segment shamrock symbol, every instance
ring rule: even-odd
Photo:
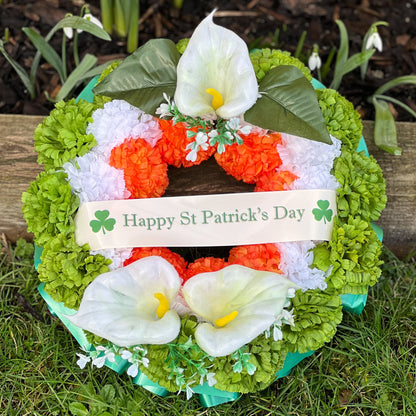
[[[89,223],[94,233],[98,233],[102,228],[103,234],[105,234],[105,230],[109,231],[113,231],[116,220],[112,218],[108,218],[109,214],[109,210],[97,210],[95,213],[95,218],[96,216],[97,220],[91,220],[90,223]]]
[[[330,222],[332,218],[333,212],[331,209],[328,209],[330,204],[331,203],[327,200],[319,200],[317,203],[319,209],[317,208],[313,209],[312,212],[316,220],[317,221],[321,221],[323,217],[325,223]]]

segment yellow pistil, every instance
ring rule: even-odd
[[[212,100],[212,107],[216,110],[223,105],[223,98],[220,92],[212,88],[209,88],[205,90],[208,94],[212,95],[213,99]]]
[[[156,312],[159,319],[161,319],[166,313],[169,309],[169,303],[165,296],[161,293],[155,293],[154,296],[160,303],[158,307]]]
[[[229,314],[221,318],[215,320],[215,322],[214,322],[217,327],[223,327],[232,321],[237,317],[238,313],[238,311],[234,311]]]

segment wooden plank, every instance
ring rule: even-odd
[[[410,123],[400,122],[396,123],[399,145],[402,149],[402,156],[394,156],[379,149],[374,145],[373,133],[374,129],[374,122],[365,120],[363,133],[369,149],[369,153],[375,157],[382,169],[386,182],[386,191],[388,199],[387,205],[380,218],[377,223],[384,229],[384,244],[399,257],[403,258],[416,249],[416,171],[415,167],[416,147],[416,123]]]
[[[399,143],[403,150],[402,157],[393,156],[378,149],[373,143],[373,121],[364,121],[364,132],[370,153],[377,159],[383,170],[386,180],[388,204],[377,224],[384,229],[384,244],[400,257],[405,257],[416,245],[416,225],[414,218],[416,211],[416,175],[414,167],[414,158],[416,154],[416,123],[397,123]],[[32,238],[26,231],[26,225],[21,212],[21,195],[42,169],[36,162],[37,156],[33,148],[33,133],[37,125],[44,119],[38,116],[0,115],[0,183],[1,189],[0,208],[2,215],[0,219],[0,232],[5,233],[7,238],[13,242],[20,237]],[[200,166],[187,169],[170,169],[170,185],[165,195],[209,193],[240,192],[249,191],[253,187],[236,181],[221,170],[214,161],[209,161]]]
[[[43,121],[43,116],[0,115],[0,187],[1,191],[0,204],[0,210],[1,214],[0,223],[0,232],[5,233],[7,238],[13,242],[20,238],[33,238],[26,232],[26,225],[21,212],[22,205],[21,200],[21,195],[28,187],[42,169],[36,162],[37,156],[34,150],[33,143],[33,134],[36,126]]]

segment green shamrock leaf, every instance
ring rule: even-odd
[[[97,220],[91,220],[90,223],[89,223],[93,232],[96,233],[100,232],[101,229],[104,235],[105,233],[106,235],[105,230],[109,231],[113,231],[116,220],[112,218],[108,218],[110,214],[108,210],[97,210],[95,213],[95,218],[96,216]]]
[[[317,221],[321,221],[323,217],[325,223],[330,222],[332,218],[333,212],[331,209],[328,209],[330,204],[328,200],[319,200],[317,203],[319,209],[317,208],[313,209],[312,212],[316,220]]]

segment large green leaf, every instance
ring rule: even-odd
[[[382,149],[392,154],[397,155],[401,155],[401,149],[397,143],[397,135],[394,117],[391,112],[389,106],[385,101],[379,100],[373,97],[373,102],[376,112],[375,122],[374,135],[375,144]]]
[[[176,69],[180,56],[175,45],[172,41],[165,39],[155,39],[149,41],[144,45],[138,49],[94,88],[94,93],[117,99],[122,99],[139,108],[149,114],[154,114],[157,107],[164,101],[163,93],[173,97],[176,87]]]
[[[304,76],[300,70],[293,66],[283,65],[271,69],[259,84],[259,90],[262,96],[258,100],[254,106],[247,111],[244,115],[246,121],[257,126],[275,131],[291,134],[313,140],[330,144],[332,143],[314,90],[311,84]]]

